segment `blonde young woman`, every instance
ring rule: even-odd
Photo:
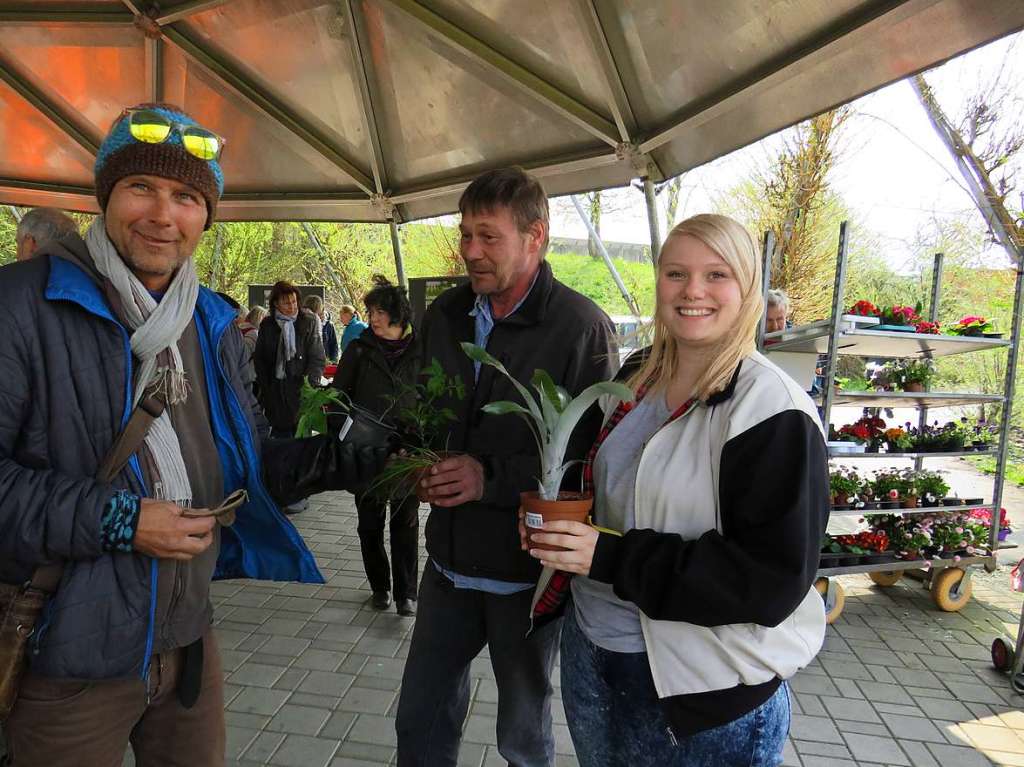
[[[574,574],[561,641],[562,692],[569,726],[581,765],[778,765],[790,725],[787,679],[812,660],[822,644],[825,628],[822,601],[812,587],[829,503],[825,441],[811,399],[789,378],[754,349],[755,332],[763,310],[760,264],[752,238],[740,224],[724,216],[700,215],[676,225],[662,248],[658,267],[654,344],[621,373],[636,391],[637,402],[612,408],[590,457],[597,529],[577,522],[550,522],[535,540],[565,547],[567,551],[530,550],[546,566]]]

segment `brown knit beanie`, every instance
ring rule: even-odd
[[[215,218],[217,203],[223,192],[223,175],[219,162],[199,159],[185,150],[178,130],[172,130],[166,141],[156,144],[141,142],[132,137],[129,129],[128,118],[125,116],[117,120],[100,147],[95,164],[95,180],[96,194],[101,210],[105,212],[110,195],[116,182],[129,175],[141,174],[152,175],[179,181],[196,189],[205,199],[208,214],[204,229],[209,229]],[[176,106],[160,103],[143,103],[135,109],[151,109],[178,123],[197,125],[195,121]]]

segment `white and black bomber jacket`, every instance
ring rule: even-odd
[[[825,621],[822,599],[813,588],[823,532],[828,519],[829,497],[826,444],[814,404],[795,382],[758,352],[743,360],[729,387],[662,427],[644,446],[637,472],[634,528],[621,537],[601,532],[589,577],[612,584],[616,595],[638,605],[654,684],[661,699],[789,678],[812,660],[823,644]]]

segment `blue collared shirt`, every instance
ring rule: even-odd
[[[474,317],[475,324],[474,344],[482,348],[486,348],[487,343],[495,324],[489,298],[487,295],[477,294],[473,309],[469,312],[469,316]],[[506,317],[511,316],[520,308],[532,291],[540,272],[539,268],[529,288],[524,295],[515,305]],[[475,378],[478,382],[482,362],[474,361]]]
[[[470,577],[445,569],[432,560],[435,568],[453,582],[455,588],[476,590],[497,595],[508,595],[534,588],[535,583],[521,583],[502,581],[479,577]],[[478,346],[485,349],[495,323],[488,296],[478,294],[473,308],[469,313],[475,320],[474,342]],[[539,269],[528,290],[507,316],[514,314],[521,306],[532,291],[540,272]],[[478,382],[481,366],[481,362],[474,362],[475,378]]]

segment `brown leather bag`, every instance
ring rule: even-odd
[[[56,592],[63,574],[64,562],[59,562],[38,567],[30,581],[22,585],[0,584],[0,722],[4,721],[10,713],[17,698],[19,683],[26,666],[26,654],[39,617],[46,602]],[[142,443],[150,426],[164,410],[166,404],[160,397],[151,396],[142,400],[103,462],[97,476],[99,482],[108,483],[117,475]]]

